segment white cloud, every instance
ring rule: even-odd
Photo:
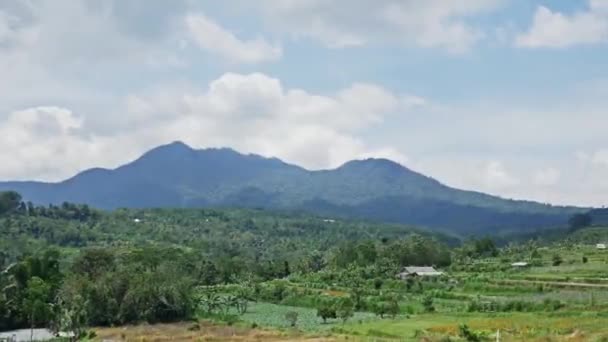
[[[338,48],[368,45],[374,43],[397,42],[402,44],[444,49],[453,52],[464,52],[485,36],[481,29],[470,24],[467,19],[499,8],[504,1],[500,0],[462,0],[458,1],[430,0],[421,1],[413,0],[394,1],[390,0],[371,1],[367,0],[263,0],[244,5],[249,10],[257,10],[261,11],[269,25],[282,33],[286,32],[296,38],[301,37],[312,38],[332,48]]]
[[[14,20],[15,19],[10,16],[2,11],[0,11],[0,44],[8,42],[12,37],[14,33],[13,25]]]
[[[594,152],[591,156],[590,160],[592,164],[600,166],[608,167],[608,149],[602,149]]]
[[[75,103],[86,103],[92,107],[103,107],[102,103],[114,94],[119,87],[107,86],[109,80],[119,75],[121,87],[130,81],[129,73],[155,70],[166,68],[183,67],[184,63],[173,48],[174,30],[166,29],[154,36],[144,39],[130,28],[124,26],[112,10],[125,2],[108,1],[98,2],[67,0],[59,2],[45,0],[32,2],[0,2],[0,91],[2,98],[0,109],[4,114],[15,109],[37,106],[52,103],[64,106]],[[153,25],[169,28],[157,21]]]
[[[194,42],[202,49],[215,53],[233,62],[240,63],[255,63],[279,60],[282,56],[282,49],[279,45],[271,44],[264,39],[259,37],[251,40],[240,40],[231,32],[225,29],[211,19],[200,13],[198,14],[191,14],[186,17],[185,22]]]
[[[520,47],[537,48],[543,47],[554,48],[563,48],[576,45],[593,44],[604,42],[608,40],[608,6],[605,1],[599,0],[591,0],[587,11],[579,12],[569,15],[558,12],[555,12],[548,8],[543,6],[538,7],[531,27],[528,32],[522,34],[516,37],[515,45]]]
[[[549,168],[545,168],[537,171],[534,175],[534,184],[541,186],[555,186],[559,182],[560,178],[560,171],[554,168],[550,167]]]
[[[233,147],[240,151],[278,157],[314,169],[335,167],[351,159],[376,156],[395,159],[404,162],[408,159],[392,147],[370,145],[357,137],[359,131],[370,127],[395,111],[407,110],[401,103],[398,96],[376,85],[359,83],[330,95],[312,94],[300,89],[286,89],[279,80],[261,73],[245,74],[228,73],[209,83],[205,90],[194,87],[165,88],[161,87],[125,98],[125,107],[119,110],[121,120],[117,120],[115,116],[96,117],[95,120],[108,120],[93,127],[86,126],[90,118],[77,116],[67,109],[52,107],[33,108],[11,113],[8,120],[0,126],[0,149],[20,157],[11,159],[11,164],[0,169],[0,179],[40,178],[56,180],[67,177],[84,168],[97,166],[114,167],[154,146],[176,140],[182,140],[196,147]]]
[[[485,165],[481,171],[481,176],[487,187],[491,189],[499,189],[513,186],[519,184],[519,180],[509,173],[501,161],[491,161]]]
[[[59,175],[63,175],[66,169],[78,169],[88,162],[93,162],[93,159],[88,158],[90,146],[84,137],[77,135],[82,125],[82,119],[75,116],[67,109],[55,107],[37,107],[11,113],[5,121],[0,122],[0,157],[2,164],[0,171],[0,177],[5,178],[15,177],[20,178],[32,175],[43,178],[53,178]]]

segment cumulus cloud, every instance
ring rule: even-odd
[[[11,158],[11,166],[0,169],[0,178],[37,178],[58,180],[86,167],[101,166],[112,167],[124,162],[151,147],[174,140],[182,140],[196,147],[233,147],[240,151],[278,157],[314,169],[335,167],[351,159],[370,157],[386,157],[400,161],[408,160],[400,152],[388,146],[373,146],[358,138],[356,133],[369,128],[394,112],[408,109],[401,106],[401,97],[373,84],[358,83],[329,95],[312,94],[302,89],[286,89],[278,79],[260,73],[246,74],[227,73],[209,83],[208,87],[201,89],[194,87],[175,90],[160,88],[127,97],[120,111],[121,121],[108,116],[107,129],[95,130],[99,125],[87,128],[87,118],[78,116],[65,108],[42,107],[13,112],[0,128],[0,147],[19,158]]]
[[[25,175],[36,175],[42,178],[51,178],[64,174],[65,169],[77,169],[82,166],[83,159],[90,162],[94,160],[88,159],[89,145],[84,137],[78,136],[82,123],[82,118],[77,117],[70,111],[64,108],[52,107],[37,107],[11,113],[6,120],[0,122],[0,158],[2,162],[2,168],[0,168],[0,177],[4,178],[19,177]]]
[[[552,11],[552,10],[544,6],[539,6],[535,14],[532,25],[528,31],[516,37],[515,45],[520,47],[535,48],[547,47],[548,48],[563,48],[576,45],[593,44],[604,42],[608,40],[608,6],[604,0],[591,0],[589,3],[589,9],[585,11],[575,13],[570,15]]]
[[[251,40],[240,40],[231,32],[222,27],[217,23],[203,14],[191,14],[186,17],[185,22],[194,42],[202,49],[215,53],[233,62],[242,63],[256,63],[268,61],[274,61],[280,59],[282,55],[282,48],[278,45],[269,43],[264,39],[259,37]]]
[[[366,0],[293,0],[289,1],[277,0],[263,0],[244,6],[250,10],[258,10],[262,12],[270,26],[281,32],[287,32],[294,37],[304,37],[314,39],[332,48],[340,48],[366,45],[374,43],[396,42],[407,45],[445,49],[452,52],[464,52],[485,36],[482,30],[469,23],[468,19],[485,12],[496,10],[504,2],[500,0],[467,0],[455,1],[433,0],[420,1],[412,0],[397,1],[389,0],[374,1]]]

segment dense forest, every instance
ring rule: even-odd
[[[343,221],[293,213],[271,213],[260,210],[221,210],[171,209],[98,211],[87,206],[68,203],[44,207],[22,202],[19,194],[12,192],[0,193],[0,268],[5,271],[0,275],[0,329],[46,326],[80,333],[80,327],[181,320],[191,317],[204,300],[198,299],[196,289],[207,286],[249,283],[259,284],[273,280],[324,274],[339,278],[356,268],[365,272],[371,279],[382,278],[391,279],[405,264],[447,266],[452,262],[448,245],[459,243],[455,238],[398,225]],[[271,297],[274,290],[265,289],[256,295]],[[251,298],[253,293],[242,297]]]

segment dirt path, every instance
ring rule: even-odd
[[[112,328],[96,328],[97,337],[94,341],[111,341],[115,342],[132,341],[170,341],[174,342],[183,341],[245,342],[248,341],[266,341],[277,342],[282,341],[305,342],[334,342],[339,340],[337,338],[327,337],[311,337],[297,333],[290,334],[285,332],[214,324],[213,323],[201,321],[194,330],[195,323],[180,323],[148,325],[128,326]]]

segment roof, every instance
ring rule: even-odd
[[[526,262],[515,262],[511,264],[511,266],[518,267],[523,267],[528,266],[528,263]]]
[[[432,267],[425,267],[412,266],[408,267],[404,267],[404,268],[401,274],[404,275],[410,274],[425,275],[441,275],[444,273],[439,271]]]

